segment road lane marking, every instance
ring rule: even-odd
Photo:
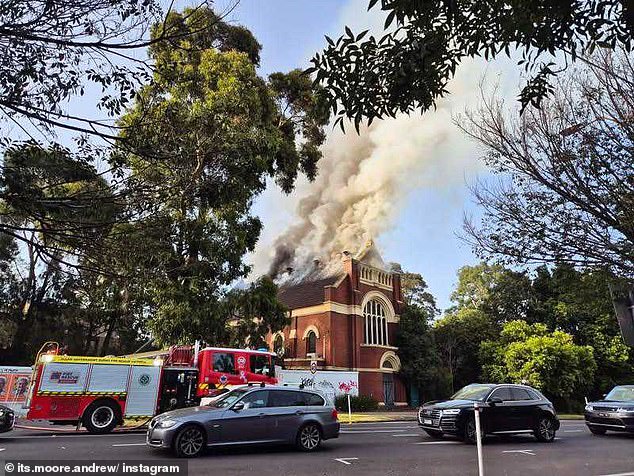
[[[119,437],[125,437],[132,436],[137,437],[140,435],[138,434],[79,434],[57,435],[30,435],[8,436],[0,437],[0,441],[7,439],[13,440],[18,439],[31,439],[54,438],[79,438],[94,437],[98,438]]]
[[[626,473],[622,473],[606,474],[600,476],[634,476],[634,472],[628,472]]]
[[[420,445],[437,445],[450,444],[452,445],[461,444],[460,442],[456,441],[431,441],[429,442],[423,442],[415,443],[413,444]]]
[[[394,437],[418,437],[423,436],[419,433],[410,433],[408,434],[397,434],[391,435]]]
[[[356,457],[350,457],[348,458],[338,458],[334,459],[334,460],[344,464],[346,465],[350,465],[352,464],[351,461],[360,459]]]
[[[401,429],[387,429],[385,430],[340,430],[340,433],[355,434],[363,434],[382,433],[386,433],[403,432],[407,430]]]
[[[5,451],[5,448],[0,448],[0,452]]]
[[[147,444],[144,442],[142,443],[136,443],[118,444],[114,444],[111,446],[115,447],[119,447],[134,446],[144,446]]]
[[[408,430],[418,430],[418,426],[383,426],[374,428],[372,427],[355,428],[354,426],[345,426],[341,425],[341,430],[351,430],[349,431],[360,430],[366,431],[375,430],[389,430],[393,431]]]
[[[502,453],[518,453],[535,456],[534,450],[505,450],[507,451],[502,451]]]
[[[561,430],[566,433],[580,432],[584,432],[584,430],[580,429],[578,430]]]

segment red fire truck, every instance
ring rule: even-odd
[[[210,347],[199,350],[191,346],[172,346],[168,352],[153,359],[139,358],[73,356],[61,355],[57,343],[48,343],[42,348],[36,359],[26,404],[28,408],[27,419],[82,425],[91,433],[108,433],[125,419],[147,419],[158,413],[182,407],[199,404],[201,398],[214,396],[233,386],[254,383],[276,384],[274,354],[269,352],[240,349],[214,348]]]

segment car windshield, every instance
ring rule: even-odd
[[[483,401],[487,396],[490,392],[492,387],[488,385],[484,385],[472,384],[464,387],[454,394],[451,398],[451,400],[464,400]]]
[[[622,401],[634,401],[634,387],[616,386],[606,395],[605,400]]]
[[[208,404],[208,406],[219,408],[226,408],[230,406],[238,400],[250,390],[247,388],[233,390],[219,397]]]

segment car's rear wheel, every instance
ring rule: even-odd
[[[471,417],[466,420],[464,427],[463,436],[465,442],[471,444],[476,444],[476,430],[475,417]],[[484,438],[484,434],[481,428],[481,438]]]
[[[318,425],[313,423],[308,423],[300,428],[297,437],[296,441],[297,447],[303,451],[309,452],[316,450],[320,446],[322,438],[321,435],[321,431]]]
[[[537,427],[534,433],[538,441],[550,443],[550,442],[554,441],[556,432],[554,419],[550,417],[544,416],[539,419]]]
[[[441,439],[443,437],[443,433],[440,431],[436,430],[424,429],[424,430],[427,434],[433,438],[437,439]]]
[[[199,456],[202,452],[205,446],[205,437],[202,429],[197,426],[189,425],[180,430],[174,441],[174,451],[177,457],[184,458],[191,458]]]
[[[590,431],[593,435],[605,435],[607,430],[602,428],[588,427]]]

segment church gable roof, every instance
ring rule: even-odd
[[[287,285],[282,286],[278,292],[278,299],[290,309],[295,309],[313,306],[322,304],[325,300],[325,294],[324,287],[336,284],[338,280],[343,276],[335,275],[329,277],[311,281],[304,281],[297,284]]]

